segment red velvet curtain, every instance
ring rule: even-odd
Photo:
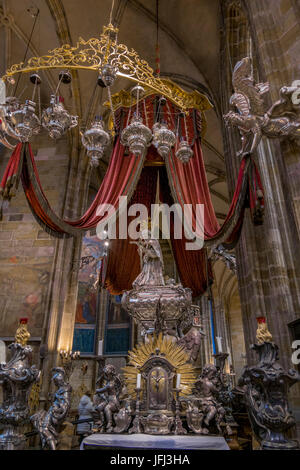
[[[82,232],[96,227],[98,223],[106,219],[108,215],[101,216],[97,215],[97,210],[100,204],[110,204],[117,209],[120,196],[131,196],[138,181],[143,165],[143,159],[132,155],[124,157],[124,148],[120,143],[120,139],[118,139],[112,154],[107,172],[103,181],[93,202],[87,211],[80,219],[75,221],[63,220],[58,217],[52,210],[42,188],[39,178],[33,154],[29,144],[24,147],[25,156],[22,172],[22,180],[23,186],[27,200],[34,214],[44,228],[57,236],[66,234],[75,236]]]
[[[132,283],[138,275],[140,271],[140,261],[136,245],[131,243],[129,239],[111,240],[106,270],[104,277],[104,286],[109,290],[111,294],[117,295],[121,294],[124,290],[128,290],[132,288]],[[155,199],[158,175],[159,171],[156,167],[144,167],[134,194],[129,203],[133,204],[137,203],[146,205],[149,214],[151,214],[151,204],[155,204]],[[135,218],[133,217],[128,217],[128,224]]]
[[[132,155],[126,156],[118,138],[113,150],[106,175],[92,204],[83,216],[77,221],[62,220],[52,210],[41,185],[30,144],[18,144],[10,159],[0,186],[0,190],[7,199],[11,198],[13,186],[17,184],[20,173],[27,200],[34,215],[43,228],[55,236],[75,236],[97,226],[99,222],[103,222],[109,215],[97,216],[98,205],[110,204],[117,209],[119,196],[126,196],[130,199],[133,193],[132,203],[138,202],[146,205],[150,214],[150,207],[155,201],[157,174],[160,173],[160,190],[162,202],[172,205],[174,201],[180,203],[183,208],[186,203],[193,206],[193,229],[196,229],[196,204],[204,204],[204,237],[206,245],[223,243],[227,247],[232,248],[238,241],[242,226],[245,207],[249,204],[255,223],[261,223],[263,208],[262,186],[257,168],[249,156],[245,157],[241,162],[236,188],[225,222],[220,227],[212,204],[201,147],[200,139],[197,134],[192,109],[186,119],[187,126],[180,125],[181,132],[193,145],[194,156],[187,164],[182,164],[175,156],[175,150],[171,151],[166,161],[166,168],[144,167],[144,159]],[[136,245],[129,244],[129,240],[111,240],[109,257],[106,268],[105,285],[112,293],[117,294],[130,288],[140,269]],[[172,237],[171,241],[178,272],[183,285],[192,289],[194,297],[200,295],[207,287],[212,273],[204,250],[190,251],[185,250],[186,239],[176,240]],[[156,97],[148,97],[142,112],[147,109],[149,127],[154,121]],[[162,114],[169,127],[175,128],[174,109],[168,102]],[[154,161],[161,160],[153,146],[150,146],[146,159]],[[120,112],[120,124],[120,132],[127,122],[129,109]],[[186,128],[188,135],[184,134]]]
[[[104,285],[112,294],[117,295],[132,288],[132,283],[140,272],[140,262],[136,245],[130,243],[130,240],[117,240],[110,241],[109,255],[104,278]],[[188,251],[185,248],[186,239],[179,240],[175,240],[173,236],[173,217],[171,217],[171,228],[170,226],[172,248],[179,276],[184,287],[188,287],[192,289],[194,298],[200,295],[207,289],[208,284],[212,279],[212,274],[210,265],[207,261],[206,250]],[[165,168],[149,167],[145,167],[142,172],[140,179],[133,197],[130,202],[143,204],[147,207],[149,215],[151,212],[151,204],[155,203],[158,173],[159,174],[160,190],[160,201],[171,206],[173,202]],[[156,151],[151,150],[151,161],[155,156]],[[128,218],[128,225],[132,219]]]
[[[2,195],[4,199],[10,199],[11,195],[10,190],[16,182],[17,177],[20,170],[20,160],[22,149],[22,143],[18,143],[9,160],[4,172],[0,185],[0,195]]]
[[[203,156],[200,142],[197,138],[193,147],[194,155],[188,163],[183,164],[175,157],[174,152],[170,152],[166,163],[168,170],[170,184],[175,201],[179,203],[183,208],[186,203],[192,205],[193,230],[196,230],[196,204],[204,204],[204,239],[207,243],[216,241],[220,238],[220,242],[226,243],[227,239],[232,243],[238,240],[239,230],[243,216],[244,205],[247,189],[247,172],[249,164],[249,158],[244,158],[241,163],[235,192],[226,219],[220,228],[213,206],[207,180]],[[226,234],[229,228],[231,233]],[[234,215],[236,220],[232,223]],[[221,240],[225,235],[226,238]]]

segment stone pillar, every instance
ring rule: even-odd
[[[247,213],[241,237],[236,249],[239,287],[241,302],[248,364],[254,364],[255,358],[248,346],[255,341],[256,324],[255,317],[262,315],[267,317],[268,324],[274,340],[279,345],[281,361],[284,367],[289,368],[291,364],[292,349],[288,323],[300,317],[300,276],[299,263],[297,259],[299,251],[299,168],[300,163],[299,152],[294,145],[287,141],[281,143],[277,140],[263,139],[255,157],[260,171],[265,192],[265,220],[262,226],[254,227]],[[280,86],[291,85],[294,79],[299,79],[299,62],[300,40],[299,11],[292,0],[254,0],[240,2],[248,21],[253,43],[253,53],[255,57],[260,81],[269,81],[271,86],[268,104],[278,99]],[[239,139],[238,132],[224,129],[226,164],[231,194],[233,190],[232,175],[237,175],[238,159],[235,154]],[[231,85],[227,82],[227,90],[222,91],[222,103],[223,113],[228,111],[228,100],[231,93]],[[229,66],[224,45],[222,52],[222,73],[225,81]],[[294,387],[293,394],[299,393],[299,387]],[[224,21],[223,38],[226,34],[226,25]],[[222,12],[226,19],[226,8]]]

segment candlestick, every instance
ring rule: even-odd
[[[137,378],[136,388],[139,389],[141,388],[141,374],[139,374],[138,373]]]
[[[222,350],[222,337],[218,336],[216,337],[218,346],[218,352],[220,353],[224,352]]]
[[[179,373],[177,374],[176,385],[176,389],[179,389],[180,387],[181,378],[181,374]]]
[[[187,434],[187,430],[183,427],[182,422],[180,416],[180,406],[179,397],[180,389],[176,387],[176,389],[174,389],[175,393],[175,412],[174,431],[173,431],[175,435],[178,435]],[[177,374],[177,382],[178,380],[178,375],[179,377],[179,383],[181,374]]]
[[[102,356],[103,354],[103,340],[99,340],[98,345],[98,356]]]

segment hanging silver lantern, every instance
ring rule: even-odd
[[[193,151],[189,145],[185,140],[182,140],[179,145],[178,149],[175,155],[182,163],[187,163],[193,156]]]
[[[30,100],[26,100],[24,105],[21,105],[19,109],[11,112],[10,117],[11,122],[18,137],[21,142],[27,142],[34,135],[39,133],[40,129],[40,121],[38,117],[35,112],[36,103]]]
[[[153,144],[157,149],[159,155],[166,159],[171,149],[174,145],[176,141],[176,137],[173,131],[170,130],[165,123],[156,123],[153,127]]]
[[[144,124],[141,116],[137,116],[134,114],[130,124],[122,131],[121,138],[121,144],[129,147],[129,151],[133,154],[143,156],[145,153],[151,142],[152,136],[151,130]]]
[[[42,118],[42,126],[48,131],[50,138],[56,139],[60,138],[65,132],[78,125],[78,117],[70,115],[68,111],[64,107],[61,98],[51,94],[50,105],[47,109],[43,111]]]
[[[145,90],[141,85],[137,84],[132,88],[131,93],[134,98],[138,100],[142,98],[144,96],[145,92]]]
[[[82,145],[86,148],[88,157],[92,159],[90,162],[91,166],[96,167],[99,165],[99,161],[102,157],[105,149],[109,143],[110,139],[109,134],[103,129],[102,119],[96,118],[92,125],[82,136]]]
[[[109,87],[112,86],[116,78],[117,74],[117,68],[110,64],[105,64],[102,69],[101,73],[101,77],[105,85],[105,86]]]

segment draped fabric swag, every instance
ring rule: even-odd
[[[102,204],[110,204],[117,210],[120,196],[127,196],[130,201],[145,204],[151,214],[150,206],[155,202],[158,171],[160,175],[160,201],[171,205],[175,202],[179,203],[183,208],[185,204],[192,204],[192,220],[193,230],[196,229],[196,204],[204,204],[204,232],[205,246],[216,246],[221,243],[228,248],[234,247],[238,240],[241,231],[245,208],[249,206],[255,223],[262,223],[263,203],[262,185],[258,171],[251,157],[247,156],[242,159],[234,195],[225,221],[222,226],[219,225],[212,203],[206,175],[201,143],[202,142],[191,117],[186,128],[191,132],[195,131],[192,139],[194,156],[188,163],[183,164],[175,156],[175,150],[171,151],[163,167],[144,166],[145,160],[152,162],[160,158],[152,145],[149,149],[147,156],[143,158],[136,157],[132,154],[126,156],[124,148],[117,137],[105,177],[92,204],[81,218],[75,221],[62,219],[54,213],[43,191],[30,144],[18,144],[10,158],[0,185],[3,198],[9,200],[13,196],[20,177],[26,197],[33,214],[42,227],[55,237],[75,236],[96,227],[99,222],[107,221],[111,214],[97,215],[97,208]],[[132,282],[138,274],[140,267],[136,246],[129,240],[111,240],[110,251],[104,275],[104,283],[111,293],[118,294],[127,289],[131,289]],[[191,288],[195,296],[202,294],[207,287],[211,273],[206,257],[206,250],[188,251],[185,248],[186,239],[175,240],[171,234],[171,243],[179,275],[184,286]],[[124,126],[128,122],[130,110],[126,109],[123,114],[119,109],[118,120]],[[144,107],[145,110],[152,106],[152,102],[148,100]],[[164,119],[168,121],[173,119],[171,114]],[[169,126],[174,126],[174,122],[169,122]]]

